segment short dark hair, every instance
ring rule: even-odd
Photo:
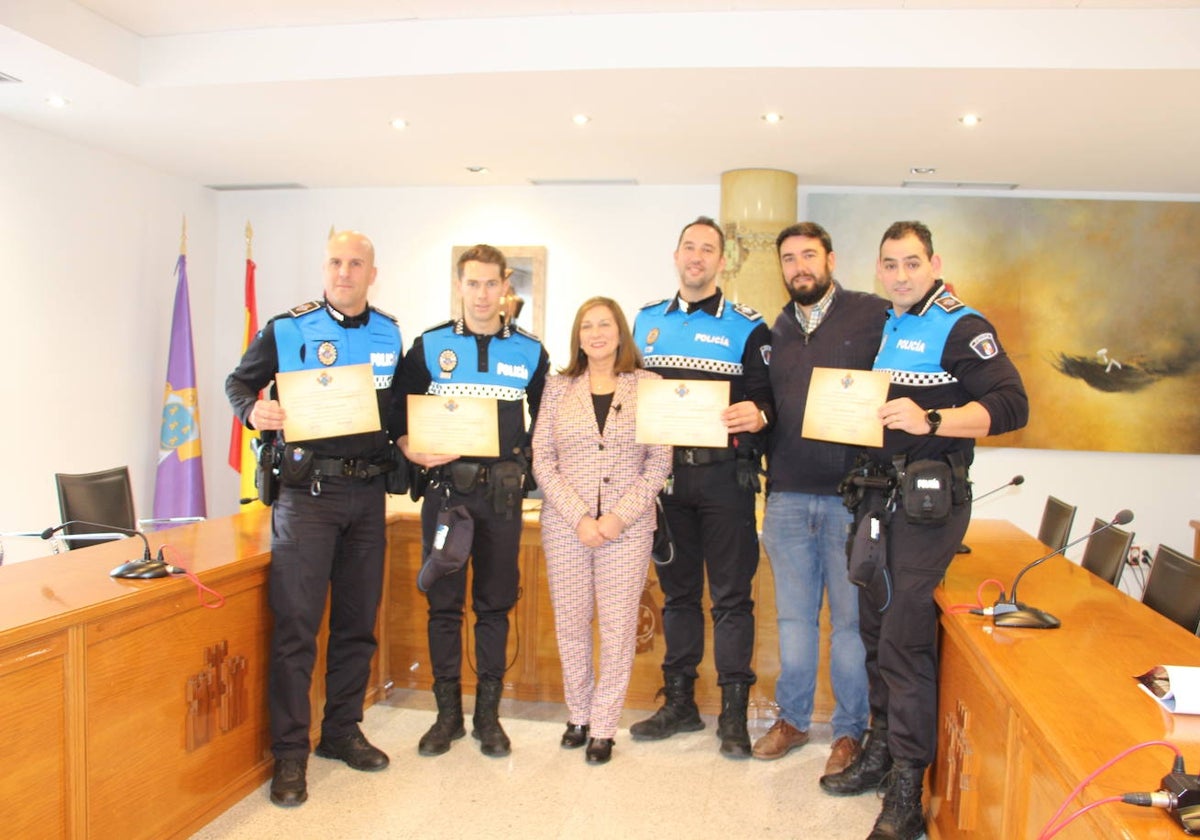
[[[681,229],[677,242],[677,250],[681,243],[684,235],[689,228],[695,226],[705,226],[714,230],[717,234],[719,238],[720,252],[723,256],[725,248],[725,235],[722,229],[716,221],[710,217],[701,215],[694,220],[688,223]]]
[[[499,249],[486,244],[477,244],[464,252],[457,261],[457,276],[461,281],[465,263],[469,261],[475,261],[487,264],[494,264],[499,266],[502,280],[507,278],[507,266],[505,257]]]
[[[777,256],[780,252],[782,245],[785,240],[794,236],[798,236],[820,240],[827,254],[833,252],[832,240],[828,232],[820,225],[814,222],[806,221],[791,225],[780,232],[776,239]]]
[[[587,299],[579,308],[575,316],[569,341],[571,360],[570,364],[560,369],[560,373],[575,378],[586,372],[588,364],[586,355],[581,346],[579,335],[584,315],[591,309],[602,305],[611,311],[618,330],[618,348],[614,366],[614,374],[626,373],[643,367],[641,355],[635,343],[627,320],[620,306],[611,298],[599,296]]]
[[[883,243],[889,240],[900,240],[911,234],[920,240],[925,249],[927,258],[931,259],[934,253],[934,249],[931,231],[925,224],[919,221],[898,221],[890,225],[883,235],[880,241],[880,250]]]

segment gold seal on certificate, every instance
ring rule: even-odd
[[[883,427],[877,411],[886,401],[891,376],[885,371],[849,370],[817,367],[813,371],[806,403],[804,420],[801,433],[803,437],[869,447],[881,447],[883,443]]]
[[[408,416],[408,446],[410,451],[419,453],[481,457],[499,457],[498,407],[496,399],[443,395],[411,395],[407,396]]]
[[[381,426],[372,365],[365,363],[323,369],[277,372],[275,379],[280,404],[286,413],[283,430],[285,439],[290,442],[319,439],[379,431]]]
[[[728,433],[720,416],[729,403],[729,381],[669,379],[639,379],[635,439],[640,444],[664,444],[692,447],[727,447]]]

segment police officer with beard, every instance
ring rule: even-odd
[[[676,543],[676,560],[656,569],[665,597],[663,616],[665,641],[663,705],[651,718],[634,724],[629,731],[636,740],[656,740],[704,728],[694,697],[694,685],[704,650],[704,619],[701,602],[706,576],[712,603],[714,659],[723,696],[717,731],[723,756],[746,759],[752,753],[746,721],[749,689],[756,677],[751,666],[755,635],[751,588],[759,557],[755,508],[762,449],[761,434],[770,424],[773,413],[769,375],[770,329],[757,311],[726,299],[716,283],[724,264],[724,233],[712,218],[700,217],[682,229],[674,256],[680,284],[674,297],[642,307],[635,321],[634,336],[647,368],[666,378],[729,381],[730,403],[721,416],[729,435],[726,447],[674,447],[673,475],[663,496],[665,514]]]

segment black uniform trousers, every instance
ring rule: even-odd
[[[443,504],[466,506],[474,523],[470,563],[472,574],[472,608],[475,615],[475,655],[477,676],[482,679],[503,679],[507,666],[508,615],[517,600],[519,583],[518,552],[523,523],[520,509],[515,510],[510,518],[493,510],[485,484],[465,494],[452,490],[447,502],[444,487],[432,485],[427,489],[422,508],[422,532],[423,556],[428,556],[435,535],[437,515]],[[460,680],[462,671],[462,628],[466,596],[467,568],[465,564],[462,570],[438,579],[426,593],[429,605],[428,637],[433,676],[438,680]]]
[[[698,665],[703,660],[705,632],[702,600],[706,575],[712,607],[714,661],[720,685],[755,682],[756,677],[751,667],[755,638],[752,585],[759,558],[754,492],[738,485],[734,459],[699,466],[677,465],[674,469],[673,493],[663,496],[664,509],[676,546],[676,558],[671,564],[655,567],[664,596],[663,619],[666,653],[663,664],[664,674],[677,673],[696,679]]]
[[[939,527],[908,523],[901,508],[893,514],[888,530],[888,563],[893,582],[892,600],[883,613],[865,589],[859,592],[859,627],[866,651],[870,709],[874,720],[887,720],[889,750],[893,758],[924,766],[931,764],[936,756],[938,685],[937,627],[939,615],[932,595],[962,542],[972,514],[970,501],[953,508],[947,522]],[[858,509],[860,517],[866,513],[867,504]]]
[[[330,609],[326,675],[326,701],[321,729],[322,737],[341,737],[353,733],[361,720],[371,661],[377,647],[374,631],[382,589],[386,543],[384,478],[322,478],[320,495],[314,497],[307,486],[283,486],[272,508],[272,557],[269,569],[269,603],[274,617],[270,656],[269,701],[272,752],[276,758],[299,758],[308,756],[311,713],[309,694],[316,651],[316,638],[329,594]]]

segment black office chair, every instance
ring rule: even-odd
[[[1099,530],[1106,524],[1104,520],[1094,519],[1092,534],[1087,540],[1081,562],[1082,567],[1114,586],[1119,586],[1120,579],[1130,551],[1135,533],[1112,526]]]
[[[1161,544],[1156,553],[1142,599],[1143,603],[1193,633],[1200,627],[1200,563],[1182,553]]]
[[[1067,545],[1077,508],[1053,496],[1048,496],[1038,532],[1038,539],[1052,549],[1060,550]]]
[[[129,471],[127,467],[118,467],[86,474],[55,474],[60,510],[63,521],[80,520],[126,529],[137,529],[139,525],[135,512]],[[64,529],[64,533],[70,536],[93,533],[106,533],[108,528],[73,525]],[[82,544],[90,544],[109,540],[89,540]],[[74,540],[66,540],[69,547],[73,547]]]

